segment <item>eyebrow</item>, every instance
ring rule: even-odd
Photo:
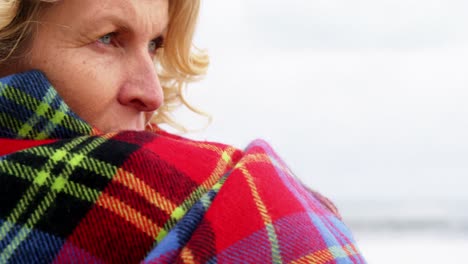
[[[135,32],[135,31],[131,24],[125,19],[124,19],[120,16],[113,14],[106,14],[104,15],[95,17],[89,20],[89,26],[94,28],[96,24],[104,23],[105,22],[109,22],[119,28],[123,29],[123,31],[128,32]],[[165,35],[165,34],[167,30],[169,21],[165,20],[161,31],[157,32],[154,38]]]

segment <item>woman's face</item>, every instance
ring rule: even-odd
[[[161,47],[168,20],[168,0],[65,0],[57,3],[45,11],[41,18],[36,36],[32,43],[30,56],[22,63],[23,70],[36,69],[43,71],[71,109],[87,122],[104,132],[123,130],[143,130],[153,113],[163,103],[163,94],[153,61],[157,49]]]

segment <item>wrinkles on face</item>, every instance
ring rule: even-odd
[[[45,11],[31,49],[31,61],[28,67],[38,69],[43,71],[72,110],[86,121],[105,132],[125,129],[142,130],[152,114],[163,102],[162,91],[153,61],[154,55],[147,47],[156,37],[164,35],[168,22],[168,0],[68,0],[59,2]],[[106,36],[106,41],[102,41],[102,36]]]

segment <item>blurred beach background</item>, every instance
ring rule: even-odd
[[[202,0],[201,15],[195,43],[211,55],[211,66],[205,79],[189,87],[187,95],[190,102],[213,116],[213,122],[205,131],[187,135],[192,138],[229,143],[243,149],[255,137],[268,140],[304,183],[332,199],[340,210],[345,221],[351,227],[362,253],[369,263],[468,263],[465,252],[468,248],[468,18],[468,0],[290,0],[286,1],[272,0]],[[179,119],[193,129],[204,126],[204,119],[185,111],[179,111]]]

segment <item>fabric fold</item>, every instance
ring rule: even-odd
[[[351,234],[340,218],[334,206],[325,198],[303,186],[279,157],[266,142],[259,140],[253,142],[243,151],[224,144],[192,140],[168,133],[155,126],[148,131],[126,131],[104,134],[86,123],[71,111],[42,73],[33,71],[0,79],[0,263],[365,263],[356,246]]]

